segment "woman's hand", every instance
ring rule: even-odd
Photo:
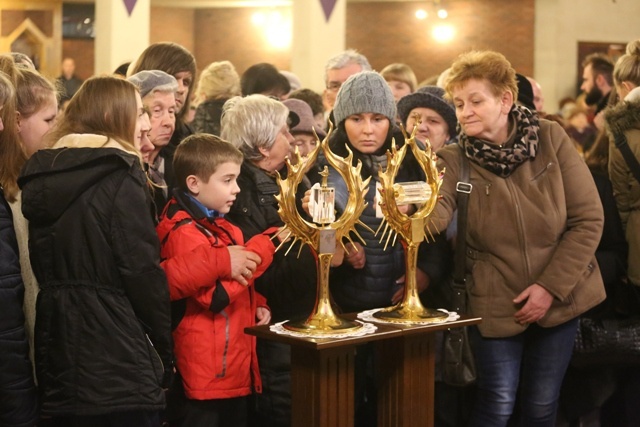
[[[271,319],[271,313],[269,309],[265,307],[257,307],[256,310],[256,315],[257,321],[256,325],[260,326],[261,325],[268,325]]]
[[[279,242],[281,243],[290,240],[291,235],[291,231],[290,230],[285,228],[285,226],[281,226],[278,230],[276,234]]]
[[[334,254],[331,260],[330,266],[332,267],[336,267],[340,266],[344,262],[344,258],[345,252],[342,246],[338,241],[336,244],[336,249]]]
[[[417,205],[411,204],[407,204],[403,205],[398,205],[398,210],[402,213],[408,216],[410,216],[417,211],[416,206]]]
[[[420,269],[416,267],[416,284],[418,295],[429,287],[430,280],[429,276]],[[403,286],[396,291],[392,297],[392,303],[395,304],[399,303],[403,299],[404,295],[405,287]],[[403,276],[395,282],[397,284],[401,285],[405,284],[405,276]]]
[[[525,302],[521,309],[514,315],[516,322],[524,325],[534,323],[536,322],[545,316],[553,301],[553,296],[543,287],[537,284],[532,284],[516,297],[513,301],[516,305]]]
[[[345,261],[349,263],[354,269],[362,269],[366,263],[365,254],[364,250],[360,243],[355,242],[353,243],[347,243],[346,246]]]
[[[302,209],[308,214],[306,215],[312,216],[310,210],[309,204],[310,200],[311,190],[307,190],[304,195],[302,201]]]

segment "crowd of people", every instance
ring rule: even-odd
[[[637,423],[640,371],[633,367],[599,366],[586,372],[570,364],[580,316],[602,308],[622,285],[640,286],[637,206],[640,202],[640,176],[620,147],[625,144],[640,159],[640,39],[615,62],[601,53],[585,58],[581,96],[564,100],[557,112],[545,113],[542,89],[534,79],[518,73],[501,53],[489,51],[464,52],[441,74],[420,83],[408,65],[394,62],[377,73],[363,54],[349,49],[327,60],[323,94],[304,87],[297,76],[267,63],[254,64],[240,75],[230,61],[213,62],[197,73],[195,56],[177,43],[156,43],[112,74],[78,79],[72,59],[65,59],[58,83],[43,78],[24,55],[0,55],[0,251],[3,261],[0,265],[0,426],[196,427],[289,426],[291,421],[291,359],[289,346],[245,335],[244,328],[306,317],[315,305],[317,272],[316,257],[310,248],[296,241],[288,256],[275,248],[287,238],[278,210],[278,174],[286,175],[286,160],[304,159],[330,132],[328,144],[333,153],[354,159],[363,180],[370,179],[356,239],[338,247],[331,263],[331,299],[337,311],[353,312],[389,306],[402,300],[404,289],[404,254],[400,241],[388,245],[373,234],[383,220],[376,208],[376,189],[391,146],[405,144],[402,128],[414,133],[419,148],[430,146],[445,174],[432,220],[436,234],[419,248],[416,283],[426,306],[447,309],[447,288],[452,270],[461,168],[469,170],[466,267],[469,314],[483,319],[469,330],[477,369],[477,383],[466,388],[444,384],[436,359],[435,425],[439,427],[480,426],[631,426]],[[355,418],[357,426],[376,426],[376,359],[374,346],[364,345],[355,354]],[[308,214],[308,189],[320,180],[322,155],[300,185],[298,203],[301,215]],[[342,214],[349,194],[343,179],[331,168],[326,179],[335,190],[336,216]],[[397,173],[400,183],[425,180],[425,175],[411,154]],[[600,392],[590,400],[576,397],[587,381]]]

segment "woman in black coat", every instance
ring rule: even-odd
[[[272,227],[281,227],[283,223],[278,214],[278,204],[275,198],[279,191],[276,181],[276,172],[282,169],[293,139],[288,129],[298,123],[297,115],[290,113],[284,104],[262,95],[252,95],[242,98],[236,97],[227,101],[222,119],[222,137],[243,151],[244,161],[237,181],[241,191],[226,217],[241,229],[246,240]],[[262,276],[255,281],[256,290],[266,297],[274,322],[297,318],[306,318],[314,307],[316,291],[316,262],[308,246],[304,246],[298,257],[299,243],[285,256],[286,250],[277,251],[271,264]],[[258,338],[257,348],[264,393],[256,396],[257,417],[253,421],[254,425],[264,427],[287,426],[291,423],[290,404],[290,346]]]
[[[27,162],[18,181],[23,191],[23,213],[29,221],[29,240],[31,263],[40,287],[37,302],[35,337],[36,371],[42,399],[41,426],[69,426],[73,425],[151,427],[159,426],[159,415],[164,406],[163,384],[172,374],[172,343],[170,331],[169,294],[165,275],[159,264],[159,243],[149,213],[147,182],[140,160],[140,144],[149,143],[142,130],[149,122],[134,84],[111,77],[97,77],[86,81],[68,105],[65,115],[50,135],[52,148],[38,151]]]
[[[16,184],[11,178],[11,171],[20,156],[16,156],[20,148],[15,140],[0,137],[0,194],[0,261],[0,343],[0,422],[0,426],[26,427],[35,425],[38,413],[32,365],[29,359],[29,347],[25,329],[25,321],[23,309],[24,285],[22,280],[18,248],[11,211],[4,194],[4,184]],[[4,130],[3,122],[7,122],[12,132],[15,118],[15,92],[8,79],[0,74],[0,103],[2,107],[0,114],[0,132]]]

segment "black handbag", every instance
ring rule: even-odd
[[[592,315],[588,314],[581,317],[574,345],[574,350],[571,362],[574,366],[581,368],[596,366],[640,366],[640,289],[627,282],[620,281],[617,285],[613,294],[606,297],[608,303],[602,311]],[[635,179],[640,182],[640,164],[630,148],[624,135],[620,134],[615,137],[615,145],[620,151]]]
[[[607,296],[607,302],[603,309],[595,313],[582,316],[579,320],[579,324],[574,346],[571,364],[579,368],[598,366],[640,366],[640,289],[629,283],[620,281],[613,294]]]
[[[453,291],[452,301],[453,305],[452,309],[459,314],[464,314],[467,310],[466,271],[466,245],[468,202],[469,195],[473,189],[469,179],[469,165],[468,161],[461,148],[461,160],[459,181],[456,185],[458,211],[456,244],[454,258],[454,268],[451,286]],[[443,372],[443,381],[449,385],[458,386],[468,386],[476,381],[476,368],[473,354],[469,340],[467,327],[448,329],[444,335]]]
[[[606,317],[600,318],[582,317],[579,321],[579,326],[574,345],[574,351],[571,362],[573,366],[579,367],[604,366],[640,366],[640,318],[636,317],[625,318],[621,317]]]

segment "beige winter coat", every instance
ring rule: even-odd
[[[473,188],[469,198],[467,267],[471,280],[468,284],[470,314],[483,318],[479,328],[484,337],[507,337],[520,333],[527,327],[516,322],[513,315],[522,307],[513,303],[513,299],[530,285],[537,283],[554,295],[552,306],[538,324],[544,327],[556,326],[574,318],[604,300],[605,292],[599,269],[594,255],[601,236],[603,224],[603,210],[592,176],[565,132],[557,123],[540,120],[538,152],[534,160],[523,163],[507,178],[501,178],[470,161],[470,178]],[[433,217],[439,218],[438,229],[448,224],[457,205],[456,183],[459,177],[460,151],[456,144],[439,150],[440,167],[446,167],[441,196]]]

